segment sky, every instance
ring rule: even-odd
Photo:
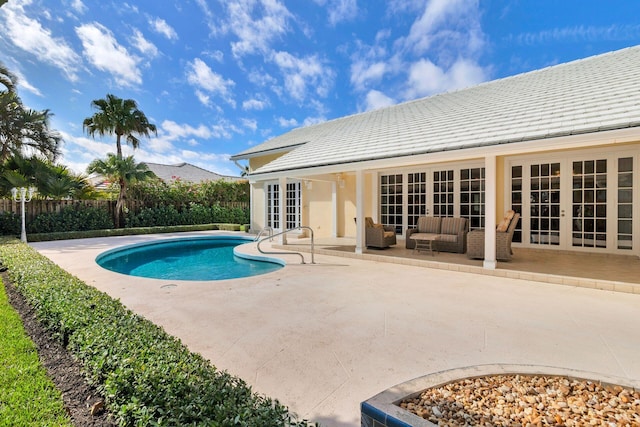
[[[63,136],[61,163],[80,174],[91,161],[115,150],[115,136],[94,139],[83,132],[82,121],[96,112],[90,102],[110,94],[126,99],[134,99],[158,132],[156,137],[143,138],[137,151],[124,146],[124,155],[134,154],[136,161],[169,164],[187,162],[219,174],[238,176],[241,171],[228,157],[298,127],[372,110],[630,46],[640,44],[640,0],[176,0],[142,0],[127,2],[104,0],[10,0],[0,8],[0,61],[19,78],[18,93],[28,108],[52,111],[51,127]]]

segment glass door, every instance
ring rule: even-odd
[[[572,247],[607,248],[607,159],[573,161],[572,210]]]
[[[544,245],[559,246],[561,243],[561,215],[565,212],[561,210],[561,167],[559,162],[550,163],[531,164],[529,182],[530,198],[529,215],[530,219],[529,242],[534,245]]]

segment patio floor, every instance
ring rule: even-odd
[[[399,239],[397,245],[384,249],[365,249],[362,255],[355,254],[355,238],[327,238],[315,240],[315,252],[323,254],[434,268],[503,277],[533,280],[550,283],[640,294],[640,257],[633,255],[618,255],[574,252],[568,251],[520,248],[514,248],[514,256],[510,262],[498,262],[497,270],[489,270],[482,267],[483,261],[469,259],[463,254],[435,252],[431,255],[427,252],[416,252],[405,248],[404,241]],[[286,246],[274,244],[276,248],[306,252],[310,252],[310,238],[289,238]]]
[[[549,277],[547,259],[532,263],[544,273],[507,270],[502,262],[496,271],[523,275],[518,280],[486,274],[470,274],[462,269],[483,269],[463,256],[444,254],[415,256],[401,247],[358,256],[344,250],[347,242],[319,242],[315,265],[301,265],[299,257],[289,255],[277,256],[288,262],[286,267],[268,274],[240,279],[202,282],[137,278],[99,268],[94,259],[101,252],[123,245],[195,234],[230,234],[218,232],[167,234],[32,243],[33,247],[73,275],[122,302],[126,306],[178,338],[192,351],[200,353],[217,367],[243,379],[258,392],[280,400],[298,414],[328,427],[360,427],[359,404],[392,386],[431,373],[468,366],[501,363],[561,367],[638,380],[640,376],[640,332],[637,327],[640,295],[574,286],[561,286],[523,277],[529,273]],[[638,260],[606,259],[611,276],[621,277],[616,270],[637,269]],[[603,260],[591,258],[566,273],[578,274],[580,266],[594,270]],[[240,246],[240,250],[256,254],[256,243]],[[524,253],[516,252],[516,259],[524,263]],[[627,286],[637,289],[636,283],[618,282]],[[589,279],[605,285],[609,280]]]

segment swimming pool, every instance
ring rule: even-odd
[[[258,259],[251,259],[246,255],[239,256],[234,250],[236,246],[253,240],[249,238],[230,236],[207,236],[159,240],[117,248],[105,252],[96,257],[96,262],[102,267],[111,271],[133,276],[170,280],[204,281],[229,279],[247,277],[271,272],[282,268],[284,263],[276,259],[262,257]]]

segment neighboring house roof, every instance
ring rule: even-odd
[[[219,180],[232,181],[236,181],[242,179],[242,178],[230,176],[226,176],[215,173],[185,162],[174,165],[168,165],[145,162],[142,162],[161,179],[166,182],[177,180],[194,183],[200,183],[204,181],[215,181]]]
[[[531,141],[576,134],[581,134],[640,126],[640,46],[628,48],[486,83],[473,87],[404,103],[377,110],[346,117],[307,127],[298,128],[236,155],[232,159],[250,158],[259,153],[267,154],[291,146],[291,151],[256,170],[251,174],[274,172],[405,156],[525,141]]]

